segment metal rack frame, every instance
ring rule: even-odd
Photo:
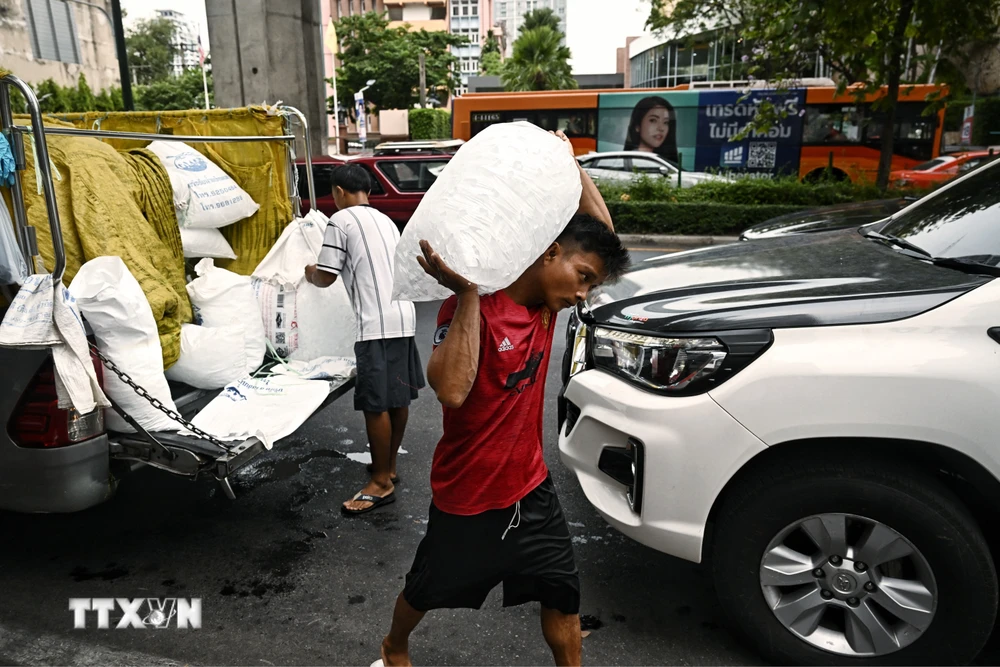
[[[65,271],[66,258],[46,139],[46,134],[57,135],[147,141],[157,140],[190,143],[285,142],[288,156],[287,173],[290,197],[296,211],[301,215],[301,199],[294,157],[295,123],[301,126],[305,150],[306,176],[310,208],[315,208],[316,198],[312,166],[312,149],[307,118],[300,110],[289,106],[278,107],[284,114],[287,134],[272,136],[187,136],[167,134],[124,132],[70,128],[44,127],[39,103],[31,87],[13,74],[0,77],[0,129],[10,142],[15,161],[15,182],[11,190],[14,220],[19,244],[27,265],[34,268],[34,258],[38,253],[36,231],[28,224],[22,189],[22,173],[26,167],[24,148],[24,135],[29,134],[35,141],[35,166],[41,176],[54,251],[55,263],[52,273],[54,283],[59,283]],[[31,118],[31,127],[14,125],[9,90],[13,86],[25,97]]]

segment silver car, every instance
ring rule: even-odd
[[[690,187],[699,183],[729,180],[721,176],[702,172],[684,171],[669,161],[653,153],[634,151],[592,153],[578,158],[579,163],[595,182],[632,182],[644,176],[667,179],[672,183],[681,187]]]

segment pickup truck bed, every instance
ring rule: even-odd
[[[65,424],[73,422],[74,414],[57,409],[54,388],[51,384],[51,352],[46,349],[22,349],[0,348],[0,368],[4,369],[0,392],[0,510],[27,512],[76,512],[111,499],[121,477],[134,469],[148,465],[176,474],[195,478],[208,474],[219,480],[228,496],[233,497],[228,481],[232,474],[266,451],[262,442],[255,438],[219,446],[207,440],[175,433],[150,433],[151,440],[138,433],[128,434],[100,430],[79,441],[67,440]],[[171,383],[171,392],[180,413],[186,419],[191,419],[220,392],[195,389],[179,383]],[[337,385],[313,417],[353,388],[355,380],[349,379]],[[45,444],[20,442],[26,429],[45,440]],[[7,308],[0,304],[0,320]]]
[[[197,477],[203,474],[210,474],[220,481],[226,494],[231,498],[235,497],[228,482],[229,476],[266,451],[263,442],[254,437],[242,442],[225,443],[226,449],[206,439],[170,432],[150,432],[149,436],[157,441],[162,448],[141,434],[109,433],[111,459],[130,461],[140,464],[150,465],[177,474]],[[179,383],[169,383],[173,398],[182,416],[190,420],[220,392],[195,389]],[[314,417],[353,388],[356,381],[352,378],[338,384],[313,416]]]

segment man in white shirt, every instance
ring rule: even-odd
[[[395,501],[396,461],[408,418],[408,406],[426,384],[414,338],[416,319],[413,302],[392,300],[393,260],[400,232],[389,218],[369,205],[370,177],[362,167],[351,163],[334,169],[332,176],[333,194],[339,211],[330,218],[317,264],[305,268],[307,281],[319,287],[329,287],[341,276],[352,303],[358,327],[355,351],[357,362],[355,410],[364,411],[372,458],[370,482],[354,497],[342,505],[344,515],[362,514]]]

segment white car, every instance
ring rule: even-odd
[[[676,186],[679,179],[680,187],[690,187],[699,183],[729,180],[721,176],[702,172],[682,171],[673,163],[653,153],[636,151],[592,153],[577,158],[580,164],[595,182],[632,182],[644,176],[667,179]]]
[[[716,589],[735,629],[771,661],[792,664],[958,664],[974,659],[994,629],[998,603],[998,580],[991,546],[1000,492],[1000,279],[1000,162],[964,177],[884,220],[861,228],[711,247],[653,259],[635,268],[619,284],[596,291],[571,317],[560,407],[560,448],[563,461],[575,472],[587,498],[611,525],[639,542],[685,560],[711,563]]]

